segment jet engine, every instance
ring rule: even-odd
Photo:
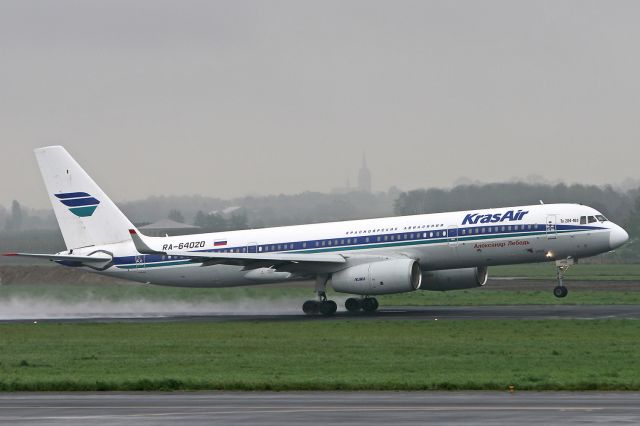
[[[332,286],[335,291],[346,293],[364,295],[374,295],[409,292],[420,288],[422,275],[419,263],[412,259],[392,259],[353,266],[332,274]]]
[[[475,267],[469,268],[429,271],[422,273],[422,283],[420,290],[443,291],[474,288],[484,286],[488,278],[488,272],[487,267]]]

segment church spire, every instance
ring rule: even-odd
[[[358,190],[365,192],[371,192],[371,174],[368,168],[366,159],[366,155],[363,151],[362,160],[362,166],[359,172],[358,177]]]

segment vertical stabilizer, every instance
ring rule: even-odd
[[[66,245],[68,249],[121,242],[129,240],[129,229],[133,229],[133,225],[65,149],[59,145],[35,149],[36,158],[59,225]]]

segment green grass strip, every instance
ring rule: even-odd
[[[200,390],[438,390],[477,389],[504,390],[510,385],[522,390],[640,390],[640,322],[631,320],[559,321],[345,321],[273,322],[99,324],[0,324],[0,391]]]

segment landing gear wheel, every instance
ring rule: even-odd
[[[366,298],[362,300],[362,308],[364,312],[369,312],[367,313],[373,312],[377,309],[379,305],[377,299],[375,298]]]
[[[320,303],[316,301],[312,300],[309,300],[303,303],[302,309],[305,314],[310,315],[317,314],[319,311],[320,307]]]
[[[557,281],[558,285],[554,288],[553,292],[554,296],[558,298],[562,298],[566,297],[568,293],[568,289],[564,285],[563,280],[565,272],[575,263],[575,259],[571,258],[556,260],[557,277]]]
[[[321,315],[328,316],[335,314],[337,310],[337,305],[334,301],[330,300],[328,300],[320,302],[319,311]]]
[[[562,286],[556,286],[553,291],[554,296],[558,298],[562,298],[566,297],[568,293],[568,289],[566,287]]]
[[[348,298],[345,302],[345,308],[346,308],[348,312],[357,312],[361,310],[362,306],[361,299],[353,298]]]

